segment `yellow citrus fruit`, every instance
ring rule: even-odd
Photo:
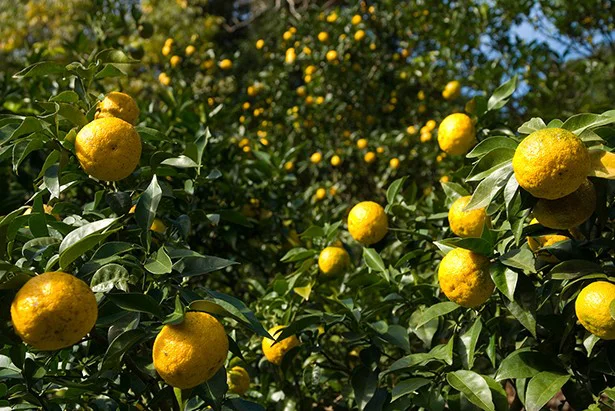
[[[175,55],[171,57],[170,62],[170,63],[173,68],[177,67],[181,61],[181,57],[176,55]]]
[[[348,229],[352,237],[357,241],[365,245],[370,245],[378,242],[384,238],[388,230],[388,219],[383,207],[373,201],[365,201],[359,203],[352,208],[348,217]]]
[[[250,386],[250,377],[247,371],[243,367],[235,366],[227,372],[227,383],[230,391],[239,395],[245,394],[248,390]]]
[[[318,37],[318,40],[322,42],[327,42],[329,38],[329,34],[326,32],[320,32],[317,37]]]
[[[368,143],[367,140],[362,138],[362,139],[357,140],[357,146],[359,149],[363,149],[367,147]]]
[[[315,164],[319,164],[322,159],[322,154],[319,152],[314,152],[310,157],[310,161]]]
[[[490,225],[490,219],[486,212],[485,208],[464,211],[465,208],[470,201],[471,196],[464,196],[457,199],[452,205],[448,214],[448,220],[452,232],[460,237],[481,237],[484,227]]]
[[[330,50],[326,53],[326,57],[327,61],[332,62],[336,60],[337,60],[338,54],[336,50]]]
[[[563,197],[575,191],[585,181],[590,168],[590,157],[588,151],[581,140],[571,132],[563,129],[555,128],[547,128],[533,132],[520,143],[515,152],[512,163],[515,176],[520,186],[535,197],[553,200]]]
[[[587,178],[577,190],[561,198],[553,200],[539,199],[533,210],[534,216],[538,221],[542,225],[549,228],[566,230],[578,226],[584,222],[592,215],[595,210],[597,200],[594,186]]]
[[[438,129],[438,142],[441,149],[448,154],[455,155],[465,155],[477,142],[475,129],[471,119],[466,114],[460,113],[456,113],[448,116],[442,121]]]
[[[459,96],[461,92],[461,86],[460,82],[455,80],[456,81],[451,81],[447,83],[442,93],[443,97],[447,100],[453,100],[459,97]]]
[[[262,39],[258,39],[260,40],[257,40],[255,45],[258,50],[259,48],[259,50],[263,48],[265,44],[264,40]]]
[[[575,304],[575,309],[578,320],[589,332],[604,340],[611,340],[615,339],[615,322],[610,314],[610,305],[615,297],[615,285],[609,282],[603,281],[596,281],[583,288],[577,297]]]
[[[171,80],[169,76],[165,73],[163,72],[159,74],[158,79],[160,83],[164,86],[168,86],[170,84]]]
[[[359,15],[354,15],[351,20],[351,22],[353,25],[357,25],[362,21],[362,17]]]
[[[411,135],[416,133],[416,127],[411,125],[412,126],[408,126],[406,130],[408,134],[412,134]]]
[[[165,232],[167,227],[166,226],[162,220],[158,218],[155,218],[151,225],[150,230],[160,233],[164,233]]]
[[[187,56],[191,56],[196,50],[196,48],[192,45],[188,45],[185,50],[186,57]]]
[[[273,364],[280,365],[285,355],[292,349],[300,345],[298,338],[294,334],[280,341],[276,342],[266,337],[263,338],[262,343],[262,350],[267,360]],[[280,334],[282,329],[286,328],[285,326],[277,325],[268,330],[269,334],[275,338]]]
[[[294,48],[290,48],[286,50],[285,61],[288,64],[293,64],[296,58],[296,53]]]
[[[232,68],[233,64],[231,60],[229,59],[223,59],[223,60],[219,62],[219,67],[223,70],[229,70]]]
[[[397,158],[392,158],[389,162],[389,167],[392,169],[396,169],[398,168],[400,164],[400,160]]]
[[[364,156],[364,161],[369,164],[373,163],[376,159],[376,155],[375,153],[370,151],[371,152],[367,152]]]
[[[355,41],[361,41],[365,36],[365,31],[363,30],[357,30],[359,31],[355,32],[354,37]]]
[[[428,130],[431,131],[433,131],[434,130],[437,124],[435,120],[432,119],[432,120],[427,121],[427,122],[424,127]]]
[[[420,141],[423,143],[427,143],[425,142],[431,141],[432,137],[432,133],[428,131],[427,131],[420,134]]]
[[[97,302],[93,293],[87,284],[73,275],[61,272],[46,272],[27,281],[17,293],[11,305],[11,318],[15,331],[23,341],[37,349],[44,350],[56,350],[70,346],[80,341],[95,325],[98,314]]]
[[[347,268],[350,264],[350,258],[348,252],[342,247],[330,246],[323,249],[320,254],[318,260],[318,266],[323,274],[329,276],[338,275],[344,273]]]
[[[325,198],[326,194],[326,190],[323,188],[318,188],[316,192],[315,196],[317,200],[321,200]]]
[[[111,117],[117,117],[131,124],[136,124],[140,111],[136,103],[132,97],[124,93],[118,92],[112,92],[107,94],[102,101],[98,103],[96,112],[95,119]]]
[[[438,278],[440,287],[446,296],[452,301],[464,307],[471,308],[477,307],[487,301],[493,292],[495,286],[489,274],[489,259],[486,257],[468,250],[460,248],[457,248],[450,251],[441,261],[438,271]]]
[[[551,253],[547,251],[542,249],[563,241],[569,240],[569,238],[565,236],[557,234],[545,234],[547,235],[535,236],[527,236],[528,245],[532,251],[537,257],[546,262],[556,263],[560,260]],[[537,224],[538,222],[535,218],[529,224]]]
[[[333,155],[330,161],[330,162],[332,166],[336,167],[340,165],[341,163],[341,158],[337,155]]]
[[[210,379],[223,365],[227,355],[229,346],[228,339],[223,326],[215,317],[203,312],[187,312],[181,324],[166,324],[156,337],[153,347],[153,363],[156,370],[165,382],[174,387],[182,389],[192,388]]]
[[[292,171],[294,168],[294,163],[291,161],[287,161],[284,165],[284,169],[287,171]]]
[[[117,181],[128,177],[136,168],[140,160],[142,147],[139,135],[131,124],[121,119],[114,117],[95,119],[82,128],[76,136],[75,145],[76,155],[84,171],[97,179],[107,181]]]

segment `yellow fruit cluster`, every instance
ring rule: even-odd
[[[113,92],[106,96],[98,105],[95,119],[80,130],[75,139],[75,152],[80,165],[86,173],[97,179],[105,181],[117,181],[126,178],[135,170],[139,163],[142,149],[140,136],[132,125],[137,121],[139,110],[133,99],[124,93]]]

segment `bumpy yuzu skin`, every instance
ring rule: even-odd
[[[47,272],[30,279],[17,293],[11,305],[11,317],[15,331],[23,341],[37,349],[44,350],[56,350],[73,345],[81,340],[95,325],[98,313],[97,303],[94,294],[86,283],[74,276],[63,272]]]
[[[243,367],[235,366],[227,372],[227,383],[230,391],[239,395],[245,394],[248,390],[250,386],[250,377],[247,371]]]
[[[350,258],[348,252],[342,247],[334,246],[330,246],[323,249],[319,255],[318,264],[320,269],[323,274],[329,276],[343,274],[350,264]]]
[[[537,198],[553,200],[561,198],[575,191],[585,181],[591,166],[589,153],[581,140],[570,131],[558,128],[547,128],[533,132],[519,144],[514,154],[512,163],[515,176],[520,186]]]
[[[495,286],[489,274],[489,258],[465,249],[458,248],[450,251],[441,261],[438,271],[438,278],[440,286],[445,295],[452,301],[464,307],[471,308],[477,307],[487,301],[493,292]]]
[[[378,242],[384,238],[388,230],[388,219],[383,207],[373,201],[364,201],[354,206],[351,210],[348,217],[348,229],[352,237],[359,242],[365,245],[370,245]]]
[[[227,357],[229,345],[228,338],[222,325],[217,319],[207,313],[199,312],[187,312],[182,323],[174,325],[165,325],[156,338],[153,347],[153,361],[155,369],[165,382],[174,387],[184,389],[195,387],[210,379],[223,365]]]
[[[441,123],[438,129],[438,142],[441,149],[448,154],[453,155],[465,155],[477,142],[475,128],[473,123],[469,116],[463,113],[455,113],[446,117]]]
[[[265,356],[268,361],[279,366],[282,362],[283,358],[287,352],[291,350],[291,349],[300,345],[298,338],[294,335],[277,342],[265,337],[262,339],[262,349]],[[268,330],[269,334],[275,338],[277,338],[281,331],[286,326],[278,325]]]
[[[610,305],[615,297],[615,284],[604,281],[596,281],[586,286],[579,294],[575,302],[575,309],[577,317],[585,329],[602,339],[607,340],[611,340],[615,339],[615,323],[610,314]]]
[[[127,94],[119,92],[111,92],[105,96],[103,100],[97,105],[97,110],[95,115],[95,119],[113,117],[119,118],[131,124],[136,124],[140,111],[134,99]]]
[[[78,160],[86,173],[100,180],[107,181],[117,181],[128,177],[136,168],[140,160],[142,147],[140,137],[132,125],[121,119],[114,117],[96,119],[83,127],[76,136],[75,149]]]
[[[490,219],[486,212],[485,208],[476,209],[474,210],[464,211],[465,206],[470,202],[471,196],[464,196],[457,199],[452,205],[448,214],[448,218],[451,231],[460,237],[481,237],[485,225],[490,225]]]
[[[556,200],[539,200],[534,207],[533,212],[535,217],[540,224],[548,228],[565,230],[573,228],[585,222],[595,211],[597,199],[594,185],[587,178],[578,189],[572,193]]]

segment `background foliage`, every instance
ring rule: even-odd
[[[252,388],[243,399],[226,393],[224,371],[192,394],[186,408],[277,409],[521,409],[537,410],[565,399],[575,409],[614,403],[610,343],[588,336],[572,315],[574,298],[584,281],[612,274],[612,184],[599,182],[602,207],[582,229],[586,240],[556,247],[561,265],[540,263],[525,244],[530,203],[514,186],[502,191],[511,174],[505,169],[520,136],[578,113],[605,113],[615,98],[612,1],[417,1],[346,2],[190,1],[33,0],[17,3],[0,0],[0,194],[0,291],[1,305],[0,394],[4,406],[25,409],[168,409],[176,406],[173,390],[160,382],[151,365],[151,342],[162,323],[178,321],[188,307],[219,313],[233,343],[228,364],[240,364],[251,373]],[[8,307],[18,285],[31,275],[60,267],[91,283],[99,301],[100,318],[88,342],[54,353],[29,352],[11,329]],[[138,128],[145,146],[138,172],[115,185],[88,179],[75,160],[70,136],[93,117],[96,100],[114,89],[132,94],[142,110]],[[490,256],[498,294],[478,310],[462,309],[439,294],[435,272],[445,250],[462,245]],[[449,157],[439,151],[434,132],[420,131],[428,122],[465,109],[475,116],[480,140],[497,137],[468,159]],[[483,201],[494,218],[494,230],[474,242],[452,239],[446,218],[449,204],[460,195],[478,191],[474,201]],[[373,248],[361,248],[343,228],[351,206],[365,199],[386,205],[391,228],[387,237]],[[275,324],[284,324],[303,341],[277,368],[263,359],[259,339]],[[340,239],[353,260],[353,269],[341,278],[319,277],[316,259],[322,247]],[[566,123],[573,131],[596,130],[585,142],[612,147],[611,115],[575,118]],[[462,96],[449,102],[441,93],[450,80],[462,82]],[[519,25],[538,31],[547,42],[520,35]],[[156,216],[168,226],[164,234],[147,230]],[[53,206],[52,215],[44,213],[43,204]],[[331,157],[340,156],[341,164],[333,167]],[[312,154],[320,153],[323,160],[313,163]],[[127,213],[137,203],[136,215]]]

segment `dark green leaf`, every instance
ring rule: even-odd
[[[147,313],[159,318],[163,318],[164,316],[158,303],[149,295],[135,292],[136,293],[125,293],[107,294],[107,298],[119,307],[127,311],[134,312],[140,312]]]
[[[460,370],[447,373],[447,380],[450,385],[457,390],[463,393],[471,403],[477,406],[482,410],[495,411],[491,393],[488,384],[482,376],[472,371],[464,370]]]
[[[558,393],[561,388],[569,379],[571,375],[542,371],[531,379],[527,387],[525,402],[526,410],[529,411],[540,411],[545,404]]]

